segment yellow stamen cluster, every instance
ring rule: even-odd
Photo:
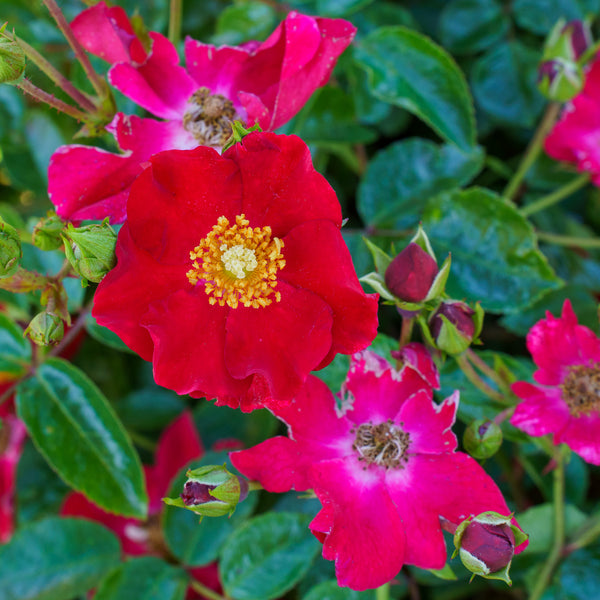
[[[284,245],[283,241],[276,237],[272,237],[271,227],[249,227],[249,222],[243,214],[236,216],[236,223],[230,227],[229,220],[222,215],[208,234],[190,254],[194,267],[187,272],[187,278],[192,285],[202,282],[211,305],[229,306],[236,309],[240,304],[247,307],[259,308],[270,305],[273,301],[281,302],[281,293],[275,290],[277,283],[277,271],[285,266],[285,260],[281,251]]]

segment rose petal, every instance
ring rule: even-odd
[[[565,427],[561,430],[556,432],[554,439],[555,444],[565,443],[575,452],[581,456],[586,462],[596,465],[600,465],[600,415],[596,414],[579,416],[578,418],[572,416],[567,422]]]

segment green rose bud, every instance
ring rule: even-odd
[[[463,438],[463,444],[466,451],[472,456],[477,459],[485,459],[494,455],[499,449],[503,440],[503,436],[500,426],[492,421],[484,419],[480,419],[471,423],[465,431]]]
[[[10,39],[6,37],[0,37],[0,83],[17,84],[23,79],[26,65],[26,57],[24,52],[16,39]],[[0,35],[4,32],[6,25],[5,23],[0,29]]]
[[[49,214],[48,216],[41,219],[34,227],[32,235],[33,244],[38,248],[45,251],[49,251],[57,249],[61,247],[63,243],[60,233],[64,230],[65,224],[60,217],[55,214]]]
[[[65,242],[65,253],[74,270],[85,280],[100,282],[105,275],[115,266],[116,262],[115,250],[117,235],[108,223],[108,218],[103,223],[76,228],[69,224],[68,228],[62,235]]]
[[[238,503],[245,499],[248,493],[248,482],[243,478],[231,473],[223,466],[210,465],[186,472],[188,479],[184,486],[183,492],[179,498],[163,498],[165,504],[186,508],[202,516],[221,516],[233,513]]]
[[[484,311],[478,303],[474,309],[460,301],[444,301],[433,314],[429,321],[430,342],[437,348],[451,355],[458,355],[465,351],[472,343],[477,341],[483,325]]]
[[[45,311],[36,315],[32,320],[24,333],[36,344],[42,346],[56,345],[61,341],[64,335],[64,324],[62,319],[56,315]]]
[[[549,99],[554,101],[565,102],[573,98],[582,90],[584,82],[584,76],[582,67],[577,63],[566,59],[556,58],[542,63],[538,70],[538,87],[541,93]]]
[[[15,273],[19,265],[19,261],[22,255],[21,243],[17,230],[0,218],[0,277],[7,277]]]

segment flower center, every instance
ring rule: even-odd
[[[194,267],[187,272],[187,278],[192,285],[202,282],[211,305],[217,304],[237,308],[241,302],[242,306],[258,308],[270,305],[274,301],[281,302],[281,293],[275,290],[277,283],[277,271],[286,265],[281,250],[285,244],[278,237],[271,237],[271,227],[252,228],[243,214],[237,216],[235,225],[230,226],[228,219],[222,215],[209,233],[190,254]]]
[[[383,423],[376,425],[370,423],[362,424],[356,429],[350,431],[357,434],[352,447],[358,455],[358,461],[364,461],[368,464],[374,464],[388,468],[402,468],[402,463],[408,461],[406,455],[410,442],[410,434],[395,425],[391,419]]]
[[[593,412],[600,412],[600,363],[596,363],[591,366],[579,365],[569,367],[569,373],[561,385],[562,397],[567,404],[572,415],[576,417],[584,415],[588,415]]]
[[[188,106],[183,118],[183,127],[197,140],[199,145],[218,147],[223,146],[225,142],[231,135],[231,122],[236,118],[236,112],[232,102],[224,96],[219,94],[211,94],[208,88],[202,87],[192,94],[188,101]]]

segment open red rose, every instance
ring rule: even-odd
[[[117,241],[117,265],[99,285],[92,310],[98,322],[116,332],[126,344],[147,360],[152,360],[156,382],[181,394],[218,399],[218,403],[248,411],[271,402],[291,400],[311,370],[325,367],[337,353],[351,354],[366,347],[377,334],[377,298],[362,291],[341,233],[341,211],[335,193],[324,178],[313,169],[308,147],[297,137],[258,132],[249,135],[222,155],[205,146],[189,151],[168,151],[152,157],[150,166],[132,186],[125,223]]]

